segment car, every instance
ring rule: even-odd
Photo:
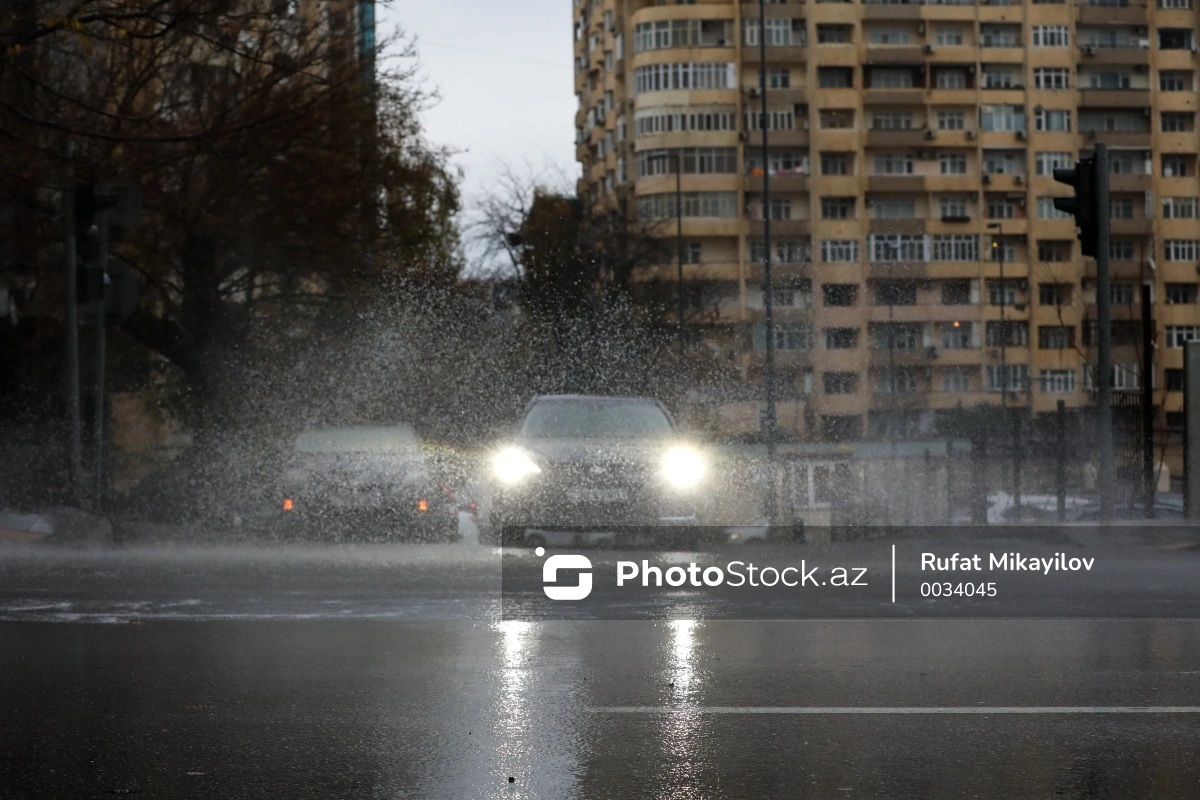
[[[492,501],[483,543],[524,544],[547,541],[567,528],[574,542],[584,538],[613,541],[613,529],[634,529],[653,539],[667,536],[664,528],[701,525],[709,480],[708,461],[700,446],[683,435],[667,408],[656,399],[577,395],[548,395],[534,398],[526,407],[516,435],[496,449],[491,458]]]
[[[402,538],[435,541],[450,541],[459,538],[457,504],[452,489],[437,480],[414,429],[408,425],[316,428],[304,431],[295,438],[278,490],[275,529],[282,538],[358,539],[389,540]]]

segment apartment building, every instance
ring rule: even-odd
[[[1140,386],[1140,285],[1151,285],[1158,346],[1153,386],[1162,424],[1182,419],[1182,342],[1200,336],[1200,179],[1197,175],[1197,13],[1192,0],[857,2],[768,1],[761,27],[758,3],[668,0],[578,0],[574,1],[577,151],[583,170],[579,194],[595,211],[628,207],[671,238],[676,232],[676,167],[681,171],[684,281],[712,292],[720,322],[708,339],[741,365],[747,385],[762,384],[764,216],[770,217],[781,423],[806,438],[849,439],[930,431],[938,410],[989,403],[1028,408],[1034,414],[1089,405],[1096,383],[1095,262],[1081,256],[1072,219],[1054,209],[1053,198],[1072,192],[1051,176],[1104,141],[1111,159],[1113,374],[1103,378],[1122,391]],[[640,269],[634,279],[674,281],[676,265],[672,261]],[[760,70],[766,70],[767,115],[761,114]],[[764,172],[771,191],[763,207]]]

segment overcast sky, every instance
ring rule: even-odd
[[[576,105],[573,88],[572,6],[570,0],[524,0],[518,3],[496,0],[394,0],[379,7],[378,27],[381,37],[399,28],[416,36],[422,72],[430,88],[437,88],[442,100],[425,115],[425,129],[429,140],[462,151],[454,161],[465,170],[464,196],[468,203],[491,185],[501,160],[524,173],[526,161],[538,170],[551,163],[565,169],[572,178],[579,173],[574,160],[574,118]]]

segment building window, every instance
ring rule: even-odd
[[[848,153],[839,153],[827,152],[821,154],[821,171],[823,175],[836,175],[843,176],[851,174],[850,163],[851,165],[852,154]]]
[[[1009,89],[1017,87],[1020,75],[1015,68],[1001,65],[985,65],[983,67],[983,89]]]
[[[1159,85],[1160,91],[1166,92],[1183,91],[1191,91],[1193,86],[1192,72],[1180,71],[1161,71],[1159,74]]]
[[[849,349],[855,349],[858,347],[859,335],[859,328],[846,328],[825,328],[825,343],[826,349],[832,350]]]
[[[824,263],[857,263],[859,244],[858,240],[821,240],[821,258]]]
[[[1034,68],[1034,88],[1040,90],[1057,90],[1070,88],[1070,70],[1066,68]]]
[[[1071,326],[1039,326],[1038,333],[1038,346],[1042,349],[1073,349],[1075,345],[1075,328]]]
[[[857,439],[862,436],[862,420],[861,415],[822,415],[821,420],[823,437],[830,441],[845,441]]]
[[[988,365],[987,370],[987,391],[1005,391],[1016,392],[1023,391],[1028,383],[1028,366],[1023,364],[1011,364],[1007,365]]]
[[[1023,347],[1029,345],[1028,330],[1028,323],[1024,321],[988,321],[986,325],[986,342],[989,347]]]
[[[968,322],[956,321],[951,323],[945,323],[942,327],[942,348],[949,350],[959,350],[972,348],[972,324]]]
[[[948,262],[973,262],[979,260],[978,245],[978,237],[973,234],[941,234],[932,236],[932,260]]]
[[[790,219],[792,215],[792,204],[790,198],[771,197],[768,206],[768,218],[774,220],[783,220]]]
[[[1032,29],[1032,47],[1069,47],[1069,31],[1067,26],[1061,25],[1035,25]]]
[[[733,218],[738,217],[737,194],[733,192],[693,192],[683,194],[682,216],[694,218]],[[676,218],[676,196],[673,192],[639,197],[637,201],[638,218],[644,221]]]
[[[871,326],[874,349],[887,351],[894,350],[913,351],[922,346],[922,332],[920,323],[879,323]]]
[[[971,281],[966,279],[955,279],[942,282],[941,289],[941,302],[945,305],[968,305],[972,303]]]
[[[818,86],[821,88],[853,88],[853,69],[848,67],[818,67]]]
[[[1041,176],[1052,176],[1054,169],[1074,168],[1074,159],[1072,153],[1062,152],[1038,152],[1035,157],[1035,174]]]
[[[918,391],[918,376],[914,370],[881,370],[876,377],[876,391],[880,394],[910,394]]]
[[[889,235],[875,234],[869,237],[869,247],[871,260],[875,262],[920,262],[928,260],[927,243],[926,236],[919,234],[893,234]]]
[[[1164,245],[1164,258],[1168,261],[1190,261],[1194,262],[1200,260],[1200,240],[1165,240]]]
[[[1163,177],[1188,177],[1191,173],[1189,166],[1189,158],[1187,155],[1175,154],[1163,154],[1161,158],[1162,170]]]
[[[936,88],[940,89],[953,90],[965,89],[967,86],[967,75],[965,70],[952,68],[945,68],[937,70],[935,78]]]
[[[1126,282],[1115,282],[1110,284],[1110,305],[1123,305],[1130,306],[1134,304],[1135,300],[1135,289],[1134,284]]]
[[[715,89],[727,89],[736,87],[736,64],[721,62],[686,62],[676,63],[654,64],[635,68],[634,74],[634,88],[636,94],[663,91]]]
[[[683,249],[683,262],[687,264],[698,264],[702,263],[702,246],[700,242],[685,242]]]
[[[1193,112],[1165,111],[1161,113],[1161,132],[1191,132],[1195,131],[1195,116]]]
[[[967,198],[962,196],[943,196],[938,199],[941,217],[944,221],[949,220],[963,220],[968,219],[967,202]]]
[[[895,45],[902,45],[911,43],[911,36],[910,32],[907,28],[893,27],[876,27],[868,31],[868,41],[872,44]]]
[[[856,197],[821,197],[821,206],[822,219],[831,220],[846,220],[855,218]]]
[[[1061,306],[1070,304],[1071,288],[1071,284],[1063,283],[1041,283],[1038,288],[1038,301],[1040,305],[1047,306]]]
[[[1110,241],[1109,253],[1111,260],[1119,260],[1130,261],[1135,259],[1135,248],[1133,240],[1129,239],[1114,239]]]
[[[910,175],[913,171],[913,158],[911,154],[878,154],[875,158],[875,175]]]
[[[1035,111],[1035,130],[1051,132],[1067,132],[1071,130],[1070,120],[1071,112],[1067,110],[1049,110],[1043,109]]]
[[[1065,263],[1071,260],[1073,247],[1071,241],[1055,240],[1039,240],[1037,244],[1037,260],[1050,263]]]
[[[1087,74],[1088,87],[1092,89],[1113,90],[1122,90],[1131,88],[1132,82],[1132,74],[1125,71],[1107,71],[1094,71]]]
[[[939,111],[937,115],[937,125],[939,130],[964,130],[965,126],[965,113],[961,111]]]
[[[1198,201],[1196,197],[1165,197],[1163,201],[1163,219],[1196,219],[1198,215]]]
[[[1020,293],[1017,282],[1013,280],[988,280],[987,284],[989,305],[995,306],[1006,305],[1015,305],[1019,300]]]
[[[878,112],[874,114],[872,120],[873,124],[872,127],[876,130],[911,130],[913,126],[912,112],[891,111],[889,112]]]
[[[635,135],[639,137],[664,133],[691,131],[731,131],[736,129],[736,116],[732,106],[662,106],[639,110],[635,114]]]
[[[1166,392],[1181,392],[1185,391],[1185,378],[1183,369],[1169,368],[1165,370]]]
[[[913,281],[897,280],[878,281],[874,286],[875,294],[875,306],[909,306],[916,305],[917,291],[916,283]]]
[[[987,195],[987,213],[989,219],[1014,219],[1017,215],[1016,201],[1006,196],[992,195]]]
[[[853,26],[841,24],[820,24],[816,26],[817,44],[852,43]]]
[[[857,304],[858,284],[823,284],[822,289],[824,305],[830,307],[851,307]]]
[[[947,46],[960,46],[964,44],[964,33],[962,28],[940,26],[936,29],[935,40],[938,45]]]
[[[790,88],[790,71],[785,68],[771,68],[767,70],[767,87],[773,89]]]
[[[784,239],[773,241],[775,256],[773,263],[793,264],[810,262],[811,258],[810,242],[806,239]],[[754,263],[764,263],[766,258],[766,251],[763,239],[751,239],[750,244],[750,260]]]
[[[1025,130],[1025,121],[1024,110],[1023,106],[999,105],[985,106],[980,106],[980,126],[983,131],[1006,131],[1013,132]]]
[[[819,124],[822,129],[852,129],[855,125],[855,114],[854,110],[846,109],[823,109],[819,111]]]
[[[1167,283],[1165,287],[1166,304],[1192,304],[1196,303],[1197,291],[1197,283]]]
[[[1076,370],[1071,370],[1055,369],[1051,370],[1042,370],[1040,375],[1041,392],[1046,393],[1071,393],[1075,391],[1076,381]]]
[[[1178,349],[1183,347],[1186,342],[1200,340],[1200,326],[1196,325],[1168,325],[1166,328],[1166,347],[1173,349]]]
[[[1195,41],[1192,29],[1183,28],[1179,29],[1158,28],[1159,50],[1177,49],[1182,50],[1190,49]]]
[[[964,393],[970,391],[970,370],[966,368],[951,368],[942,370],[942,391],[949,393]]]
[[[849,395],[857,392],[859,374],[852,372],[825,372],[823,376],[824,393],[828,395]]]
[[[636,167],[638,177],[674,175],[677,165],[683,174],[731,174],[737,171],[736,149],[724,147],[702,147],[665,150],[651,150],[639,151],[636,155]]]
[[[967,168],[967,161],[965,153],[939,153],[938,157],[940,169],[940,173],[944,175],[965,175]]]

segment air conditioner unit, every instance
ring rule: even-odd
[[[984,185],[990,185],[991,181],[991,176],[987,174],[983,174],[981,178],[981,183]]]
[[[1023,176],[1019,175],[1013,175],[1013,181],[1015,185],[1023,185]]]
[[[936,139],[936,131],[932,130],[925,130],[925,139],[930,140]]]
[[[1022,130],[1018,130],[1016,133],[1016,139],[1024,141],[1027,137],[1026,132]]]
[[[1025,311],[1026,305],[1022,303],[1013,303],[1013,307],[1016,311],[1021,312]]]
[[[752,87],[748,89],[748,96],[751,98],[756,98],[760,97],[760,93],[761,91],[759,87]]]
[[[739,131],[739,141],[744,142],[748,141],[748,131]]]
[[[927,54],[932,54],[935,50],[934,45],[930,44],[924,44],[924,52]]]
[[[1085,55],[1090,56],[1094,56],[1096,53],[1096,47],[1088,45],[1084,49]]]
[[[966,138],[969,140],[974,140],[976,137],[976,132],[973,130],[966,130]]]

